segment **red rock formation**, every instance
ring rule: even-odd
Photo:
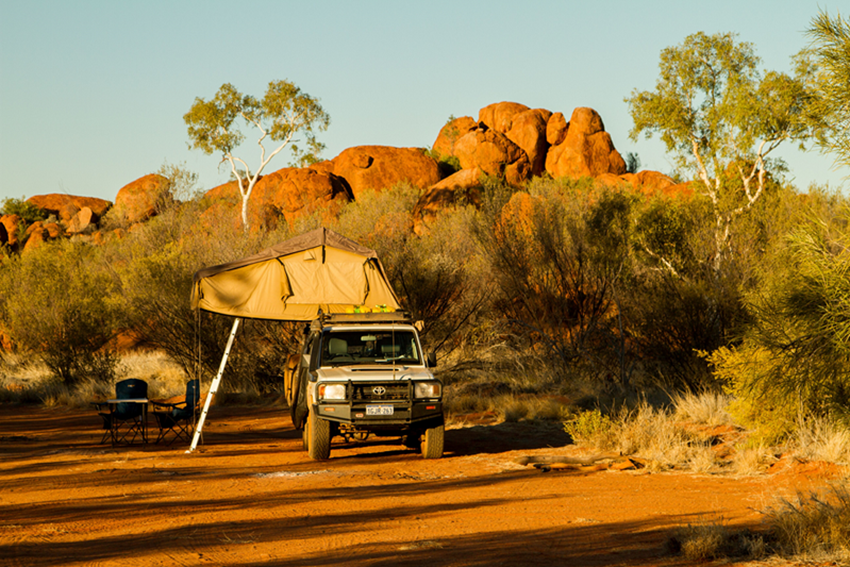
[[[283,216],[290,225],[301,216],[321,210],[327,220],[336,215],[344,204],[350,202],[353,198],[351,191],[342,179],[333,174],[306,168],[284,168],[265,176],[256,184],[249,202],[249,210],[254,218],[266,224],[274,223],[279,216]]]
[[[18,232],[21,220],[19,216],[14,214],[12,215],[4,215],[0,216],[0,222],[4,227],[7,237],[6,243],[14,249],[18,244]]]
[[[593,109],[581,107],[574,110],[563,142],[550,148],[546,160],[546,170],[554,177],[569,177],[598,176],[608,172],[618,175],[626,173],[625,162],[614,147],[609,134],[605,132],[601,117]]]
[[[47,223],[42,226],[47,232],[47,237],[51,239],[55,239],[64,236],[64,230],[59,224],[55,223]]]
[[[330,220],[330,216],[335,216],[344,204],[352,200],[352,194],[344,180],[328,172],[326,167],[313,167],[307,168],[285,168],[261,177],[255,185],[248,202],[248,219],[251,227],[274,226],[282,216],[290,225],[301,216],[319,211]],[[221,222],[223,218],[233,219],[234,226],[241,226],[241,214],[242,198],[235,180],[208,190],[204,197],[213,203],[202,216],[209,223]]]
[[[130,223],[142,222],[155,215],[157,205],[160,199],[166,198],[164,192],[169,183],[168,179],[158,174],[148,174],[122,187],[116,196],[115,207],[126,219]]]
[[[633,174],[629,173],[618,175],[607,173],[598,176],[596,180],[614,188],[628,183],[634,190],[648,196],[662,195],[673,198],[688,198],[694,193],[689,183],[676,184],[673,179],[659,172],[651,170],[646,170]]]
[[[568,124],[562,112],[557,112],[550,117],[547,123],[547,129],[546,133],[547,141],[551,146],[561,144],[566,136]]]
[[[495,130],[503,134],[507,134],[511,129],[514,116],[521,113],[528,111],[529,107],[519,103],[511,102],[500,102],[486,106],[479,111],[479,123],[484,123],[491,129]]]
[[[310,167],[318,171],[327,171],[346,180],[355,199],[368,189],[380,190],[391,187],[401,182],[407,181],[418,187],[428,187],[441,180],[437,162],[424,154],[422,150],[415,148],[400,148],[385,146],[357,146],[345,150],[332,160]]]
[[[88,207],[83,207],[68,221],[67,225],[69,233],[76,234],[85,232],[93,223],[93,211]]]
[[[22,253],[25,253],[35,249],[43,244],[49,237],[49,233],[41,221],[35,221],[27,230],[25,234],[26,238]]]
[[[48,194],[30,197],[26,202],[43,209],[63,221],[68,221],[76,212],[84,207],[89,207],[92,211],[95,222],[101,218],[112,206],[111,202],[106,200],[90,197],[84,197],[59,194]]]
[[[544,109],[532,109],[514,115],[512,120],[511,128],[505,135],[525,152],[531,165],[531,175],[540,176],[545,170],[545,162],[549,144],[547,140],[547,125],[552,113]]]
[[[484,125],[481,125],[457,141],[455,145],[455,154],[459,159],[462,169],[472,169],[479,168],[487,175],[504,176],[507,182],[513,184],[519,184],[528,179],[531,173],[531,167],[526,153],[503,134]]]
[[[430,188],[422,195],[412,211],[414,221],[413,228],[415,233],[421,235],[427,232],[430,224],[435,220],[439,213],[453,208],[461,202],[471,204],[479,208],[481,201],[481,189],[480,176],[484,173],[478,168],[472,168],[461,170],[441,181]]]
[[[464,135],[474,129],[477,125],[474,119],[468,116],[465,116],[455,119],[448,123],[441,129],[439,134],[431,149],[442,156],[454,156],[454,144]]]

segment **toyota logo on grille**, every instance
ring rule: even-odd
[[[383,396],[386,392],[386,388],[382,386],[374,386],[372,390],[373,393],[378,396]]]

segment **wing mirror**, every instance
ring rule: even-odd
[[[436,353],[435,351],[432,351],[427,354],[426,361],[426,366],[429,368],[433,368],[437,366],[437,362]]]

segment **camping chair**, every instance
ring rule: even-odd
[[[189,442],[194,432],[195,418],[198,413],[200,397],[199,379],[194,379],[187,383],[184,401],[172,403],[153,402],[154,414],[160,431],[156,443],[164,439],[169,432],[175,435],[168,444],[169,446],[179,438]]]
[[[139,379],[127,379],[116,383],[116,396],[115,400],[94,403],[103,422],[104,434],[100,443],[105,443],[109,438],[113,446],[120,443],[132,444],[137,436],[141,436],[143,442],[146,442],[147,383]],[[124,402],[120,400],[134,400]],[[101,411],[104,407],[108,411]]]

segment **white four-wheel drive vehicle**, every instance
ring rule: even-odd
[[[435,366],[435,354],[423,354],[417,328],[404,312],[389,313],[337,314],[321,316],[310,324],[304,335],[301,356],[296,368],[289,371],[285,380],[293,424],[302,429],[305,448],[312,459],[323,460],[329,458],[332,438],[339,436],[346,440],[362,440],[371,435],[400,438],[405,445],[421,452],[424,458],[439,458],[443,455],[444,422],[442,400],[442,383],[434,377],[430,369]]]

